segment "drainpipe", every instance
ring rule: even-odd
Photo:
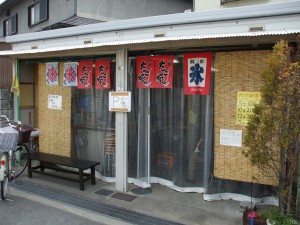
[[[300,204],[299,206],[300,200],[300,156],[299,154],[298,161],[298,173],[297,186],[297,190],[296,205],[296,218],[299,219],[300,219]]]
[[[77,0],[74,0],[74,16],[77,16]]]
[[[115,120],[116,154],[115,160],[116,168],[116,176],[115,174],[116,180],[115,187],[118,192],[127,192],[128,186],[128,181],[127,183],[128,175],[128,164],[127,160],[128,146],[127,142],[128,136],[128,129],[127,112],[115,112]],[[126,91],[127,89],[127,63],[128,53],[127,49],[117,50],[116,55],[116,91],[121,91],[119,90]]]

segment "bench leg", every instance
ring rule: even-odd
[[[40,171],[43,172],[44,172],[44,167],[43,162],[40,162]]]
[[[95,175],[95,167],[91,167],[91,181],[92,185],[95,185],[96,184]]]
[[[28,163],[27,168],[28,166],[27,170],[28,168],[28,178],[32,178],[32,172],[31,163],[31,159],[28,158]]]
[[[79,176],[80,190],[84,190],[84,177],[83,170],[81,169],[79,169]]]

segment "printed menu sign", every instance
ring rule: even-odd
[[[60,95],[48,95],[48,108],[51,109],[62,110],[62,96]]]
[[[259,92],[237,92],[237,101],[236,120],[236,124],[239,125],[245,125],[247,124],[250,117],[253,113],[253,109],[255,105],[260,103],[261,95],[261,93]]]

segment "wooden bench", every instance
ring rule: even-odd
[[[101,163],[87,160],[76,159],[71,157],[62,156],[46,153],[36,152],[29,155],[28,160],[28,177],[32,179],[32,172],[39,173],[74,181],[79,182],[80,186],[80,190],[84,190],[84,182],[90,179],[93,186],[96,183],[95,176],[95,167]],[[79,179],[75,179],[70,177],[62,176],[58,174],[54,173],[49,173],[45,172],[45,169],[49,169],[53,170],[72,174],[79,175]],[[32,159],[40,162],[38,166],[32,167]],[[91,174],[84,173],[84,170],[88,170],[86,169],[91,169]],[[60,166],[70,167],[70,169],[59,167]],[[78,171],[72,169],[78,169]]]

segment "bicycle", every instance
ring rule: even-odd
[[[16,122],[10,121],[6,116],[2,115],[0,117],[0,121],[5,120],[9,126],[0,129],[0,154],[1,158],[0,165],[0,170],[1,192],[1,199],[5,200],[7,194],[8,182],[12,181],[21,175],[24,171],[28,163],[27,158],[29,154],[29,149],[25,143],[29,142],[31,132],[35,129],[29,125],[25,125],[20,122]]]

